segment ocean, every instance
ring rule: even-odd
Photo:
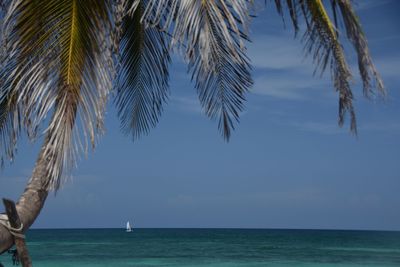
[[[41,267],[72,267],[111,266],[115,267],[138,266],[214,266],[218,267],[233,266],[275,266],[279,267],[292,266],[329,267],[346,266],[350,267],[359,266],[400,266],[400,232],[366,231],[307,230],[227,229],[135,229],[130,233],[126,233],[124,229],[62,229],[52,230],[32,229],[27,234],[27,243],[34,266]],[[0,256],[0,261],[5,267],[12,266],[10,254],[5,253]]]

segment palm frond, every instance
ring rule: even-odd
[[[112,1],[112,11],[113,15],[114,29],[111,33],[111,37],[114,55],[117,57],[116,60],[118,62],[120,61],[119,56],[119,47],[121,38],[123,31],[123,21],[125,17],[129,12],[127,12],[128,8],[130,8],[129,3],[131,1],[125,0],[114,0],[116,1]]]
[[[297,2],[294,0],[286,0],[289,11],[291,19],[295,32],[296,35],[299,30],[298,15],[297,7],[298,8]]]
[[[334,84],[334,86],[339,93],[339,125],[342,126],[344,122],[345,114],[349,111],[351,120],[350,126],[350,130],[355,133],[357,132],[356,121],[353,103],[353,95],[350,86],[350,81],[352,77],[349,67],[346,61],[343,49],[339,41],[334,25],[330,19],[323,3],[321,0],[301,0],[300,4],[307,23],[307,30],[304,36],[306,50],[310,54],[312,54],[314,61],[322,73],[326,68],[328,64],[330,65],[331,73]]]
[[[372,61],[369,51],[365,35],[362,30],[359,20],[353,9],[350,0],[330,0],[333,22],[331,20],[322,0],[310,1],[312,0],[287,0],[286,5],[291,17],[296,34],[299,28],[299,15],[303,16],[307,27],[306,32],[303,38],[307,54],[311,54],[316,64],[316,70],[323,72],[329,65],[336,90],[339,91],[339,125],[343,124],[346,112],[350,113],[351,121],[350,128],[352,132],[357,133],[355,114],[352,102],[353,98],[352,92],[350,88],[350,82],[352,78],[349,66],[346,61],[344,51],[342,47],[338,29],[339,19],[342,19],[347,36],[356,50],[358,57],[358,65],[363,85],[364,96],[368,97],[374,92],[373,89],[377,88],[379,93],[385,95],[385,91],[383,82]],[[283,18],[284,15],[283,0],[275,0],[275,4],[278,12]]]
[[[109,0],[87,0],[83,1],[73,0],[50,0],[46,1],[30,0],[14,1],[6,17],[4,32],[6,40],[9,45],[7,49],[12,56],[9,62],[12,66],[11,71],[3,72],[1,77],[10,85],[3,89],[9,92],[15,92],[18,96],[17,103],[23,103],[23,113],[25,125],[29,131],[34,133],[43,122],[50,111],[54,111],[46,132],[49,141],[44,151],[48,162],[49,179],[46,186],[50,189],[58,189],[65,174],[69,172],[75,163],[78,151],[87,149],[90,143],[94,147],[96,134],[101,132],[104,106],[107,94],[111,87],[112,64],[111,51],[112,44],[108,38],[111,34],[111,6]],[[82,129],[78,129],[79,122]]]
[[[195,86],[199,94],[200,101],[207,115],[213,119],[218,119],[218,126],[224,138],[228,141],[235,123],[239,118],[239,114],[243,109],[245,94],[252,84],[249,61],[246,55],[245,43],[248,39],[247,34],[250,18],[249,12],[253,1],[249,0],[232,1],[228,0],[219,0],[205,1],[201,0],[189,1],[180,1],[176,0],[162,1],[149,0],[142,20],[150,26],[156,25],[159,29],[171,32],[172,45],[176,45],[184,51],[185,57],[189,64],[189,70],[192,74],[192,78],[195,82]]]
[[[182,33],[186,27],[188,41],[188,47],[186,51],[186,56],[189,62],[189,69],[192,73],[192,77],[195,81],[195,86],[198,92],[200,101],[206,113],[210,118],[218,120],[218,127],[225,139],[229,140],[232,131],[235,127],[235,122],[239,122],[239,115],[242,110],[245,99],[245,94],[252,85],[253,82],[251,77],[249,61],[245,53],[244,41],[248,38],[239,28],[247,23],[245,14],[248,9],[246,1],[236,1],[237,6],[224,3],[224,1],[202,1],[200,8],[188,6],[189,10],[188,15],[192,9],[199,11],[193,17],[197,16],[196,20],[189,18],[185,18],[189,21],[178,22],[177,20],[178,25],[182,25]]]
[[[125,16],[123,24],[123,33],[120,46],[121,56],[121,62],[117,80],[116,103],[118,107],[118,113],[122,122],[121,127],[124,132],[132,134],[133,139],[137,139],[143,134],[147,134],[149,130],[157,124],[160,115],[162,111],[162,106],[166,100],[168,92],[168,66],[170,62],[169,52],[165,33],[160,31],[154,27],[147,27],[141,21],[147,1],[137,1],[137,5],[131,15]]]
[[[293,27],[295,31],[296,36],[299,30],[298,11],[298,0],[287,0],[283,2],[282,0],[274,0],[274,1],[278,15],[280,15],[284,22],[285,12],[285,7],[289,11],[290,17]]]
[[[16,95],[6,96],[0,98],[0,147],[3,151],[0,155],[1,166],[3,166],[6,158],[11,161],[14,159],[17,140],[20,130],[20,111],[16,103]]]
[[[332,8],[335,15],[337,12],[336,10],[338,5],[344,24],[344,27],[346,31],[348,39],[350,40],[354,47],[357,53],[358,57],[358,66],[359,70],[363,83],[364,95],[368,97],[373,93],[373,88],[376,87],[381,94],[385,95],[385,88],[382,80],[372,61],[369,50],[366,38],[364,33],[362,29],[358,18],[353,9],[350,0],[331,0],[332,4]],[[373,78],[375,86],[370,83]]]
[[[15,155],[17,141],[20,130],[20,111],[16,102],[17,94],[10,93],[3,89],[6,82],[5,79],[0,77],[0,156],[1,166],[3,167],[5,159],[12,161]],[[0,72],[6,72],[10,70],[8,66],[8,60],[6,46],[4,38],[0,38]],[[0,2],[0,25],[2,25],[11,1],[5,0]],[[0,27],[0,36],[3,37],[3,27]]]

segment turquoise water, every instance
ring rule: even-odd
[[[27,236],[28,245],[34,266],[74,267],[107,266],[213,266],[221,267],[230,266],[300,266],[323,267],[336,266],[400,266],[400,232],[356,231],[296,230],[260,230],[230,229],[135,229],[132,233],[127,233],[122,229],[74,229],[72,230],[31,230]],[[0,258],[4,266],[12,266],[10,256],[4,253]]]

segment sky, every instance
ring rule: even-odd
[[[400,90],[400,50],[400,2],[395,0],[360,0],[357,9],[366,34],[374,61],[384,80],[388,95],[386,99],[377,97],[371,100],[364,99],[353,52],[350,47],[344,46],[355,77],[352,86],[354,91],[359,133],[358,137],[350,135],[348,123],[342,129],[337,126],[338,97],[327,73],[321,77],[313,77],[312,61],[304,57],[300,38],[295,39],[289,19],[283,24],[272,3],[266,6],[253,21],[248,52],[252,61],[254,85],[247,97],[246,109],[229,143],[224,142],[217,129],[217,123],[208,119],[202,110],[184,64],[176,55],[170,70],[170,95],[159,124],[148,135],[134,142],[122,133],[114,106],[109,105],[106,120],[106,131],[94,152],[81,159],[73,175],[56,195],[51,194],[33,228],[66,228],[123,227],[129,219],[134,227],[269,228],[400,230]],[[40,144],[32,144],[23,139],[19,144],[16,160],[0,172],[0,196],[17,200],[23,190],[33,168]]]

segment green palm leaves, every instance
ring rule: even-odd
[[[8,159],[13,160],[15,151],[14,152],[15,148],[20,129],[19,124],[20,117],[20,113],[19,109],[16,104],[16,94],[9,94],[1,99],[0,104],[0,138],[1,136],[0,143],[5,155]],[[4,160],[2,156],[1,161],[1,166],[5,165],[4,164]]]
[[[303,10],[306,10],[306,19],[308,19],[308,29],[306,39],[306,47],[310,53],[312,53],[317,66],[324,70],[329,63],[332,71],[332,77],[336,90],[339,91],[339,124],[342,125],[343,123],[345,113],[349,111],[351,118],[351,130],[356,132],[356,123],[354,110],[352,102],[353,98],[349,82],[352,76],[349,68],[346,62],[343,50],[338,40],[337,33],[329,17],[321,0],[309,0],[301,3]]]
[[[225,139],[229,139],[235,121],[239,120],[239,112],[242,111],[245,94],[252,84],[249,61],[245,54],[244,41],[248,38],[241,28],[247,30],[248,14],[249,9],[245,1],[193,1],[192,4],[182,5],[177,14],[188,14],[178,19],[175,30],[178,38],[186,35],[188,41],[186,55],[199,96],[200,101],[208,116],[214,119],[218,119],[218,126]]]
[[[71,169],[80,153],[95,145],[97,135],[102,132],[104,110],[109,93],[113,90],[123,132],[130,133],[134,139],[148,132],[158,121],[169,92],[168,83],[170,52],[174,49],[183,54],[203,108],[207,116],[218,121],[218,126],[223,137],[228,140],[244,107],[245,97],[252,85],[251,68],[246,52],[250,19],[255,1],[249,0],[70,0],[8,0],[1,2],[0,99],[0,145],[4,155],[12,159],[20,129],[26,130],[30,138],[35,139],[44,128],[45,144],[42,151],[47,161],[47,189],[58,189],[65,174]],[[344,54],[337,28],[338,20],[342,19],[346,34],[356,51],[365,95],[370,96],[375,85],[379,92],[384,92],[383,84],[371,60],[366,40],[349,0],[274,0],[278,13],[282,15],[288,11],[296,33],[301,30],[301,21],[306,23],[304,38],[305,47],[321,71],[330,68],[334,85],[339,94],[339,125],[343,124],[346,112],[350,113],[352,130],[356,131],[355,115],[350,81],[352,76]],[[331,14],[327,8],[327,3],[331,8]],[[334,15],[333,23],[329,14]]]
[[[178,0],[164,1],[148,0],[142,19],[143,23],[149,27],[154,27],[161,32],[167,32],[172,45],[176,45],[183,54],[188,64],[188,68],[191,73],[202,105],[206,113],[210,118],[218,120],[218,126],[224,138],[229,140],[234,123],[238,121],[240,111],[242,111],[245,94],[252,84],[249,61],[245,54],[245,43],[248,39],[246,35],[249,21],[251,1],[245,0],[236,1],[225,0],[205,1],[201,0],[191,1],[182,1]],[[130,8],[135,8],[139,1],[134,1]]]
[[[332,0],[328,1],[316,0],[286,0],[291,19],[296,32],[299,30],[298,20],[299,14],[303,16],[307,26],[304,36],[305,47],[308,54],[311,54],[316,64],[316,68],[322,72],[329,66],[331,71],[333,83],[335,88],[339,93],[339,126],[343,125],[346,112],[350,113],[350,128],[353,133],[357,132],[355,111],[353,105],[353,95],[350,85],[352,77],[339,36],[338,25],[338,19],[342,18],[347,37],[353,45],[356,51],[358,58],[358,65],[363,83],[365,96],[370,96],[373,92],[373,88],[370,80],[374,80],[379,93],[385,94],[383,82],[373,63],[369,53],[367,42],[361,26],[349,0]],[[334,23],[330,18],[324,3],[330,2],[334,19]],[[276,0],[275,2],[279,13],[283,16],[282,8],[283,2]]]
[[[372,79],[374,84],[380,93],[385,94],[383,82],[372,61],[369,51],[367,41],[357,16],[354,11],[350,2],[350,0],[331,0],[333,12],[335,14],[335,18],[339,8],[341,14],[347,35],[347,37],[353,45],[357,53],[358,59],[358,65],[361,77],[363,82],[364,92],[365,96],[370,96],[373,92],[373,88]],[[336,25],[337,28],[337,22]]]
[[[167,35],[154,27],[147,27],[141,22],[146,2],[148,1],[129,1],[129,5],[136,4],[130,15],[126,15],[123,20],[123,33],[120,45],[121,57],[120,67],[117,78],[116,99],[118,110],[122,123],[122,130],[126,133],[132,133],[133,138],[135,139],[148,132],[157,123],[162,111],[162,106],[167,98],[168,90],[168,67],[170,60],[168,48]]]
[[[112,65],[110,64],[111,44],[107,37],[111,34],[112,22],[110,15],[110,3],[106,1],[91,1],[65,0],[47,1],[26,0],[12,2],[7,15],[4,20],[3,40],[7,54],[13,56],[3,58],[5,67],[1,72],[2,88],[2,99],[7,99],[11,95],[16,95],[17,103],[13,108],[22,110],[23,119],[22,123],[32,138],[36,137],[39,128],[49,114],[52,115],[45,130],[47,143],[43,152],[48,160],[49,179],[47,187],[57,189],[60,185],[62,174],[71,169],[80,150],[85,150],[89,144],[94,145],[96,133],[101,129],[104,107],[107,95],[112,85],[111,81]]]

